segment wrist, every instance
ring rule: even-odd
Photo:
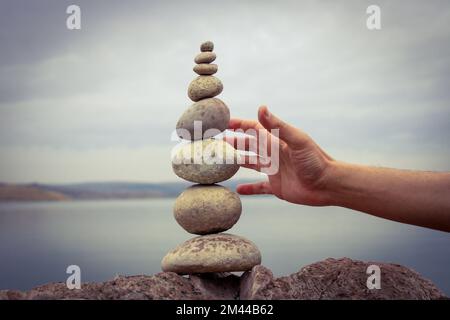
[[[342,200],[346,189],[345,184],[349,179],[351,175],[351,165],[346,163],[334,160],[330,160],[327,164],[322,178],[320,183],[321,185],[321,190],[323,201],[325,206],[343,206]]]

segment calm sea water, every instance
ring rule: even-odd
[[[75,264],[81,267],[82,281],[102,281],[110,279],[116,275],[149,274],[160,272],[160,262],[167,250],[192,237],[177,224],[172,215],[173,199],[156,199],[158,200],[96,201],[48,203],[0,203],[0,289],[27,289],[50,282],[65,281],[67,276],[65,272],[68,265]],[[399,263],[415,270],[431,280],[450,296],[450,234],[391,222],[341,208],[314,208],[294,205],[271,198],[243,198],[243,213],[238,223],[229,232],[247,237],[258,245],[262,253],[263,264],[273,270],[275,275],[286,275],[297,271],[303,266],[330,257],[338,258],[344,256],[356,259]]]

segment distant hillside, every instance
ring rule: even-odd
[[[66,184],[57,185],[37,184],[36,183],[19,185],[11,184],[4,184],[0,183],[0,201],[51,201],[74,200],[94,200],[117,199],[140,199],[151,198],[174,197],[178,196],[181,192],[192,184],[185,182],[161,183],[138,183],[116,182],[94,182],[90,183]],[[235,189],[237,184],[246,181],[235,181],[231,180],[220,184]]]
[[[0,201],[59,201],[68,200],[69,198],[65,195],[61,193],[57,192],[44,190],[36,187],[24,185],[10,185],[0,184]]]

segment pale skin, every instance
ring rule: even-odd
[[[238,119],[230,119],[229,129],[241,129],[245,131],[249,129],[262,130],[272,142],[279,146],[279,171],[269,176],[267,181],[238,185],[237,192],[243,195],[272,194],[291,203],[314,206],[338,206],[356,210],[383,218],[404,223],[450,232],[450,172],[425,172],[382,168],[351,164],[335,160],[326,153],[304,132],[288,124],[269,112],[267,107],[263,106],[258,109],[258,121]],[[242,137],[226,137],[227,141],[235,146],[248,151],[250,139]],[[249,164],[247,160],[242,166],[259,171],[265,166],[261,163]],[[271,129],[280,129],[278,138],[269,133]],[[266,151],[271,155],[270,142]]]

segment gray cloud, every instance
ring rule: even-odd
[[[450,131],[450,5],[444,1],[432,1],[433,5],[419,1],[379,1],[382,11],[382,31],[369,31],[365,27],[367,1],[349,1],[344,4],[331,1],[158,1],[77,1],[82,10],[82,31],[70,31],[65,28],[65,9],[72,1],[11,1],[0,3],[0,152],[9,156],[0,160],[0,180],[26,180],[23,174],[16,177],[9,172],[13,157],[28,157],[30,162],[21,161],[31,179],[44,179],[42,174],[33,176],[33,155],[42,160],[56,155],[62,166],[69,160],[75,170],[70,179],[90,177],[96,178],[95,167],[103,165],[90,152],[105,154],[112,147],[122,162],[133,164],[126,151],[142,148],[161,148],[170,144],[170,134],[180,114],[190,103],[186,94],[187,85],[195,76],[191,68],[200,42],[208,38],[215,41],[219,67],[218,76],[226,87],[221,97],[230,107],[234,116],[255,118],[257,105],[268,104],[274,113],[307,131],[326,149],[336,150],[336,156],[352,161],[356,150],[369,154],[359,159],[368,163],[382,159],[389,165],[389,158],[414,159],[392,164],[432,169],[450,169],[450,146],[447,141]],[[82,159],[86,152],[94,163],[87,169],[77,168],[72,159]],[[160,153],[151,160],[158,165],[167,161]],[[174,177],[169,169],[161,169],[161,179]],[[146,171],[146,167],[129,173],[131,180]],[[439,159],[431,161],[429,155]]]

